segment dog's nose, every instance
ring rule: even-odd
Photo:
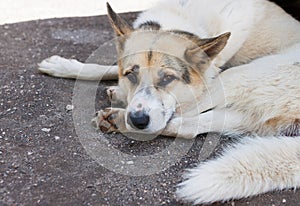
[[[131,112],[128,115],[127,121],[132,127],[140,129],[144,129],[148,126],[150,119],[149,115],[147,114],[142,110],[141,111]]]

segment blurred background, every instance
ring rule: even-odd
[[[0,25],[7,23],[13,23],[38,19],[45,19],[49,18],[90,16],[106,14],[106,8],[105,6],[106,2],[109,2],[117,12],[122,12],[137,11],[144,10],[154,5],[154,4],[160,0],[84,0],[17,0],[0,0]],[[300,0],[271,0],[278,4],[294,16],[299,19],[300,15]]]
[[[22,21],[29,21],[29,20],[65,17],[93,16],[97,15],[106,14],[106,2],[110,3],[116,11],[121,12],[137,11],[144,10],[150,7],[155,4],[159,0],[0,0],[0,24],[21,22]]]

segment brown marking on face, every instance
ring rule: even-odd
[[[123,62],[122,59],[119,59],[118,62],[118,78],[120,79],[124,76],[123,72],[124,70],[123,66]]]
[[[145,67],[146,67],[150,69],[156,68],[160,68],[162,64],[162,59],[163,61],[164,54],[157,52],[155,52],[150,49],[148,50],[150,51],[146,51],[144,54],[145,61],[144,59]]]
[[[190,85],[196,87],[201,87],[199,86],[203,84],[203,78],[201,74],[199,74],[198,70],[194,69],[190,69],[190,75],[191,81]]]
[[[153,52],[154,51],[150,50],[149,49],[147,57],[148,61],[149,65],[151,61],[153,56]]]

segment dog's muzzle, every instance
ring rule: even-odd
[[[128,113],[127,122],[132,128],[136,128],[141,130],[147,128],[147,125],[148,127],[150,120],[150,116],[143,110],[139,110],[141,111],[130,112]]]

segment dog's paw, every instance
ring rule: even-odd
[[[110,101],[117,101],[118,99],[118,91],[120,90],[118,86],[111,86],[107,88],[106,87],[106,92],[108,97]]]
[[[102,132],[109,133],[119,131],[121,131],[125,129],[125,118],[124,113],[125,115],[125,111],[124,109],[114,108],[106,108],[106,109],[96,112],[96,116],[92,121],[93,126],[100,129]]]
[[[66,59],[62,57],[58,56],[53,56],[44,60],[40,63],[38,64],[39,68],[38,69],[39,71],[47,74],[52,76],[68,78],[76,78],[83,66],[83,63],[80,62],[74,59]]]
[[[111,103],[112,107],[114,107],[125,108],[126,106],[126,95],[125,97],[124,93],[119,86],[111,86],[106,89],[106,91],[107,95]]]

